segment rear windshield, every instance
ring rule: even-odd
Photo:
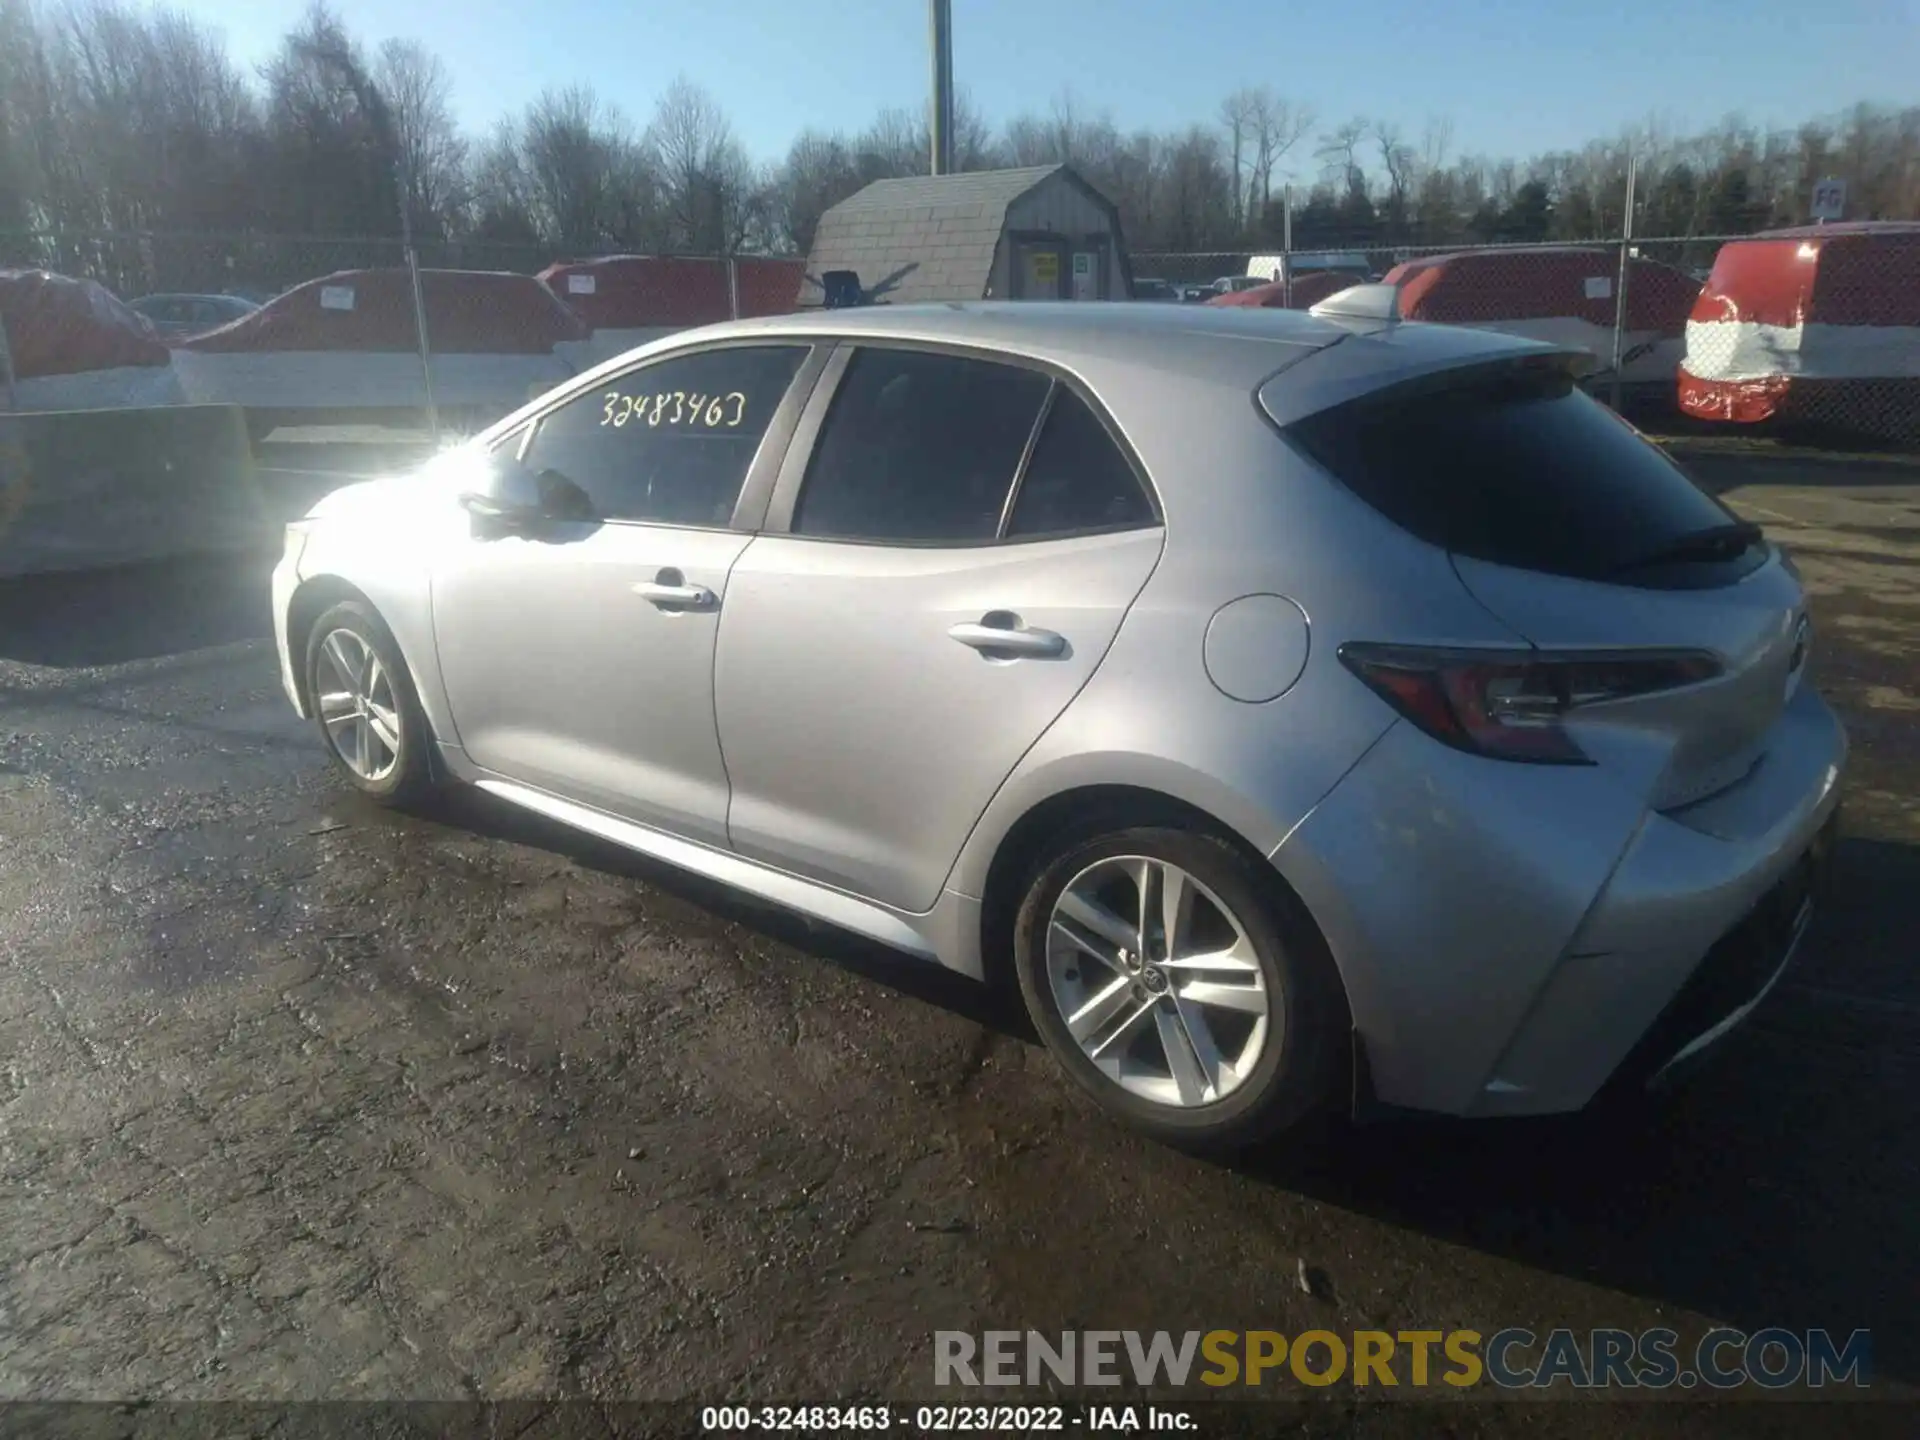
[[[1760,563],[1760,546],[1738,546],[1711,562],[1714,578],[1700,574],[1702,558],[1693,555],[1681,567],[1646,563],[1687,537],[1729,526],[1737,519],[1662,453],[1577,386],[1565,370],[1530,365],[1492,368],[1391,389],[1307,417],[1288,428],[1288,434],[1310,457],[1377,510],[1411,533],[1461,555],[1534,571],[1644,585],[1712,583],[1731,580]]]

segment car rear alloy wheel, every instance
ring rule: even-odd
[[[1091,818],[1052,844],[1038,862],[1014,923],[1014,962],[1020,988],[1034,1026],[1070,1078],[1100,1106],[1159,1139],[1199,1151],[1238,1149],[1295,1125],[1338,1097],[1350,1023],[1338,973],[1316,925],[1267,863],[1219,835],[1185,825],[1115,827]]]
[[[307,684],[312,714],[347,779],[362,792],[381,800],[407,801],[423,796],[432,786],[431,734],[398,648],[386,626],[368,605],[348,600],[328,609],[312,627],[307,646]]]
[[[1245,927],[1221,898],[1177,864],[1145,856],[1117,856],[1095,862],[1069,881],[1054,905],[1047,937],[1047,970],[1054,1000],[1082,1054],[1124,1091],[1155,1104],[1197,1107],[1223,1099],[1245,1083],[1270,1039],[1277,996],[1269,991]]]

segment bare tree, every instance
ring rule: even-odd
[[[1051,103],[1046,128],[1051,138],[1054,157],[1057,162],[1070,164],[1084,158],[1087,127],[1076,97],[1070,87],[1061,89]]]
[[[730,252],[739,248],[765,202],[756,182],[757,176],[723,111],[710,94],[684,77],[677,78],[659,99],[644,142],[656,168],[675,245],[699,253]]]
[[[462,205],[467,146],[451,116],[451,81],[442,61],[417,41],[392,39],[381,46],[375,80],[386,102],[391,121],[400,182],[416,233],[445,236],[451,228]]]
[[[1430,117],[1423,128],[1413,211],[1413,224],[1417,241],[1423,244],[1444,244],[1457,240],[1461,221],[1460,178],[1449,162],[1453,137],[1452,121],[1444,117]]]
[[[850,144],[863,183],[875,179],[899,177],[926,173],[929,167],[930,148],[926,141],[927,123],[906,109],[892,108],[882,111]]]
[[[956,91],[953,98],[952,138],[955,171],[965,171],[995,168],[1003,162],[992,129],[964,86]]]
[[[510,119],[499,122],[472,162],[464,186],[467,199],[467,222],[475,239],[492,242],[524,244],[537,243],[542,235],[537,206],[526,170],[520,124]]]
[[[541,234],[550,243],[575,252],[589,251],[626,237],[638,214],[652,207],[648,203],[622,208],[620,192],[652,178],[633,153],[636,147],[624,118],[587,87],[574,86],[543,93],[531,106],[517,128],[519,174],[523,192]]]
[[[1418,162],[1416,151],[1404,141],[1399,125],[1391,122],[1376,120],[1373,124],[1372,131],[1381,169],[1385,175],[1388,195],[1404,198],[1411,188]]]
[[[10,229],[63,220],[67,195],[61,172],[63,156],[56,140],[61,130],[54,109],[57,102],[44,34],[26,0],[0,0],[0,226]]]
[[[1056,139],[1044,118],[1032,115],[1021,115],[1013,118],[1005,125],[1003,147],[1010,165],[1020,167],[1057,163]]]
[[[519,242],[532,252],[807,245],[822,212],[873,179],[926,173],[929,124],[920,110],[885,110],[857,135],[803,133],[776,168],[753,163],[713,98],[685,79],[668,89],[643,137],[589,90],[557,90],[471,142],[453,124],[446,69],[421,45],[389,41],[370,59],[324,0],[310,8],[255,79],[238,70],[217,37],[186,15],[138,0],[0,0],[0,229],[59,228],[64,242],[15,242],[7,256],[91,273],[114,284],[144,283],[153,260],[78,238],[97,230],[253,230],[392,236],[402,210],[420,233]],[[1658,114],[1576,148],[1528,157],[1455,156],[1450,125],[1430,120],[1414,142],[1395,119],[1353,120],[1326,131],[1312,149],[1324,170],[1295,226],[1299,243],[1451,243],[1472,236],[1585,238],[1618,230],[1628,155],[1642,166],[1643,224],[1694,235],[1805,219],[1812,182],[1828,174],[1847,181],[1851,215],[1920,217],[1920,107],[1858,106],[1790,128],[1755,126],[1736,116],[1693,134]],[[1115,202],[1134,248],[1219,248],[1260,242],[1274,183],[1315,123],[1310,112],[1262,84],[1228,95],[1214,124],[1127,135],[1064,90],[1042,112],[1013,117],[998,138],[963,93],[957,97],[954,141],[959,168],[1068,162]],[[379,246],[281,255],[252,280],[302,279],[314,263],[369,263]],[[205,245],[181,247],[167,266],[174,283],[216,283],[232,252]]]
[[[1253,149],[1252,172],[1248,186],[1249,210],[1263,218],[1271,204],[1272,178],[1281,162],[1305,136],[1316,120],[1311,108],[1294,104],[1278,94],[1269,86],[1262,85],[1247,92]],[[1257,209],[1253,199],[1257,190]]]
[[[1235,183],[1227,168],[1217,132],[1199,125],[1176,137],[1169,137],[1164,184],[1166,205],[1164,240],[1175,248],[1185,250],[1209,250],[1231,243],[1237,238],[1233,212]]]
[[[895,108],[882,111],[853,144],[868,179],[927,174],[930,166],[931,136],[929,117],[924,113]],[[955,91],[951,140],[955,171],[991,168],[1002,162],[992,131],[965,88]]]
[[[1121,143],[1110,116],[1087,116],[1071,90],[1063,90],[1051,103],[1047,114],[1017,116],[1006,125],[1003,150],[1007,162],[1016,167],[1068,163],[1089,179],[1092,171],[1110,164]]]
[[[1251,207],[1244,161],[1255,123],[1254,112],[1258,104],[1253,87],[1243,87],[1227,96],[1221,105],[1221,120],[1228,137],[1228,152],[1234,188],[1235,222],[1245,227]]]
[[[1164,202],[1169,155],[1175,143],[1151,132],[1141,131],[1126,140],[1117,153],[1107,194],[1119,211],[1124,233],[1134,245],[1149,245],[1157,240],[1165,211]]]
[[[0,230],[29,225],[59,229],[222,228],[249,220],[255,211],[244,199],[246,149],[256,128],[252,97],[217,37],[177,12],[140,10],[102,0],[87,0],[51,14],[37,11],[28,0],[0,0]],[[151,250],[103,249],[70,238],[11,246],[12,258],[94,274],[114,286],[148,286],[156,273]],[[223,269],[206,246],[180,264],[199,283],[216,284]]]
[[[1363,117],[1356,117],[1323,134],[1315,151],[1316,156],[1322,163],[1324,176],[1340,187],[1352,188],[1356,183],[1356,177],[1364,177],[1364,170],[1359,159],[1360,150],[1370,132],[1370,122]]]
[[[851,138],[807,129],[796,138],[783,161],[765,179],[766,204],[760,213],[769,245],[808,251],[821,214],[874,180],[925,174],[929,168],[931,144],[929,118],[904,109],[892,108],[881,111],[866,128]],[[965,89],[954,96],[953,152],[956,171],[990,169],[1004,160],[993,133]]]
[[[391,115],[361,49],[337,16],[317,0],[264,72],[268,88],[266,137],[275,185],[271,198],[283,228],[364,235],[394,235],[401,210],[396,147]]]
[[[821,216],[834,205],[856,192],[863,184],[849,143],[838,136],[806,130],[795,140],[782,167],[777,184],[779,220],[786,241],[798,252],[809,252]]]
[[[1376,119],[1371,128],[1381,169],[1385,177],[1385,191],[1380,208],[1380,214],[1385,226],[1385,238],[1389,241],[1406,241],[1411,210],[1411,197],[1418,163],[1416,153],[1404,140],[1398,124]]]

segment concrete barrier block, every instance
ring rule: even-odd
[[[259,489],[242,410],[234,406],[180,406],[151,409],[0,414],[0,577],[100,568],[254,548],[271,542],[274,528]]]

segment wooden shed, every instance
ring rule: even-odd
[[[1113,204],[1065,164],[875,181],[826,212],[817,227],[800,303],[822,305],[824,278],[836,272],[857,274],[864,303],[994,299],[1123,300],[1130,297],[1130,273],[1119,220]]]

